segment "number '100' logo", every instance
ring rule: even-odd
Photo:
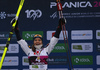
[[[40,18],[42,15],[42,14],[41,10],[26,10],[25,13],[27,13],[27,18],[32,18],[32,16],[34,21],[36,18]]]

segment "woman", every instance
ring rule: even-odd
[[[59,20],[59,24],[56,30],[55,35],[51,38],[50,42],[46,48],[43,48],[43,40],[42,42],[43,39],[41,35],[37,34],[33,37],[33,42],[32,49],[29,48],[27,42],[21,38],[18,27],[18,22],[15,27],[15,32],[17,39],[18,45],[19,43],[21,47],[28,57],[29,61],[29,69],[32,70],[47,70],[48,65],[47,60],[48,56],[53,49],[56,44],[57,44],[59,37],[62,27],[61,25],[66,23],[65,19],[63,18]],[[15,21],[15,20],[14,18],[11,22],[12,25]]]

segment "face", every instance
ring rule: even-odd
[[[35,38],[33,42],[35,46],[36,45],[42,45],[42,40],[39,38]]]

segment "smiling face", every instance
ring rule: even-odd
[[[42,45],[43,44],[41,39],[39,38],[35,38],[33,42],[35,46],[36,45]]]

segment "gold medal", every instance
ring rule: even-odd
[[[37,60],[40,60],[40,57],[38,55]]]

